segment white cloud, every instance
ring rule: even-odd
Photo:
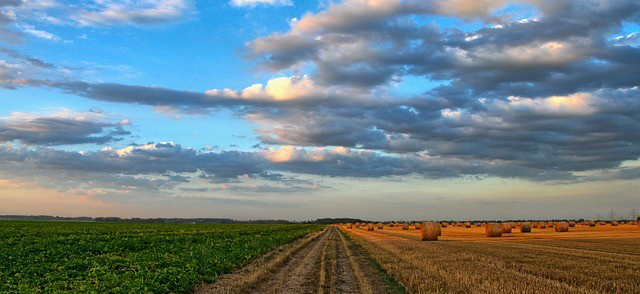
[[[571,95],[561,96],[553,96],[545,98],[526,98],[514,96],[509,97],[507,101],[497,101],[496,106],[500,109],[511,111],[515,110],[520,111],[529,111],[537,113],[568,116],[573,115],[588,115],[598,111],[594,105],[598,103],[599,98],[590,93],[576,93]]]
[[[622,35],[614,37],[613,40],[616,46],[636,46],[640,44],[640,32],[634,32],[626,35]]]
[[[190,10],[192,6],[190,0],[128,0],[108,1],[96,0],[94,5],[87,5],[86,8],[70,16],[73,21],[82,26],[119,25],[150,25],[179,20]],[[97,7],[92,10],[88,7]]]
[[[277,149],[271,148],[262,151],[262,157],[269,161],[277,163],[292,162],[317,162],[332,161],[336,160],[336,157],[369,157],[373,155],[373,151],[359,150],[353,150],[340,146],[331,148],[325,147],[319,147],[307,149],[290,145],[286,145]]]
[[[289,6],[293,5],[293,4],[292,0],[232,0],[228,3],[233,6],[238,7],[254,7],[258,5],[262,5],[283,6]]]
[[[258,99],[289,100],[303,97],[311,95],[315,93],[320,93],[324,88],[317,87],[311,78],[307,75],[303,75],[301,76],[281,77],[270,79],[265,86],[261,83],[257,83],[245,88],[239,94],[237,90],[227,89],[214,89],[206,91],[205,94],[212,96],[218,95],[233,98]]]
[[[313,81],[306,75],[302,76],[286,77],[277,78],[269,80],[265,88],[265,92],[271,97],[276,100],[283,100],[294,99],[311,94],[315,89]]]
[[[62,39],[61,38],[54,34],[46,31],[37,29],[34,27],[30,25],[24,25],[23,24],[22,29],[23,32],[36,37],[52,41],[59,41]]]

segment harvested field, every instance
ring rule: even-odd
[[[420,231],[393,229],[371,232],[363,230],[353,230],[347,231],[397,282],[406,286],[409,293],[640,293],[640,231],[637,226],[628,225],[594,227],[580,226],[570,228],[568,232],[556,233],[554,228],[532,228],[530,233],[515,231],[496,238],[486,238],[485,228],[468,228],[451,226],[442,230],[442,235],[437,242],[420,242]]]

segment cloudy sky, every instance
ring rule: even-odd
[[[346,0],[342,1],[302,0],[7,0],[0,2],[0,214],[44,214],[69,216],[281,218],[297,220],[345,216],[378,219],[475,219],[605,217],[611,209],[624,218],[640,205],[640,2],[636,0]]]

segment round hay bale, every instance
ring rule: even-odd
[[[416,229],[421,229],[421,224],[420,223],[416,223],[415,226]]]
[[[590,221],[588,225],[590,226],[588,227],[595,227],[596,225],[597,224],[593,221]]]
[[[539,228],[543,229],[546,228],[546,223],[542,222],[538,223],[538,228]]]
[[[576,223],[572,221],[569,222],[569,227],[575,227]]]
[[[352,224],[351,223],[347,223],[346,226],[347,229],[352,229]]]
[[[569,226],[567,222],[556,222],[555,227],[555,231],[558,232],[568,232],[569,230]]]
[[[440,227],[437,223],[433,222],[423,222],[421,226],[421,240],[424,241],[437,241],[440,234]]]
[[[475,225],[477,227],[481,227],[482,224],[478,222],[476,222]]]
[[[521,232],[523,233],[527,233],[531,232],[531,223],[529,222],[525,222],[527,223],[522,223],[520,227]]]
[[[441,225],[442,228],[446,228],[448,225],[448,223],[446,222],[442,222]]]
[[[464,224],[465,228],[471,228],[471,223],[469,222],[467,222]]]
[[[611,224],[611,226],[617,226],[620,224],[616,221],[612,221]]]
[[[368,223],[370,224],[367,224],[367,231],[374,231],[374,225],[372,223]]]
[[[381,230],[385,227],[384,226],[382,223],[378,223],[377,226],[378,229]]]
[[[503,234],[506,233],[510,233],[512,232],[512,228],[510,223],[504,223],[502,224],[503,228]]]
[[[402,230],[409,230],[409,224],[406,224],[406,223],[402,225]]]
[[[488,237],[501,237],[503,233],[503,229],[502,224],[496,223],[488,223],[485,229],[487,238]]]

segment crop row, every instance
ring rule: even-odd
[[[56,222],[0,221],[0,293],[183,293],[191,291],[195,285],[204,282],[212,282],[218,276],[255,258],[320,228],[314,225],[207,225]]]

